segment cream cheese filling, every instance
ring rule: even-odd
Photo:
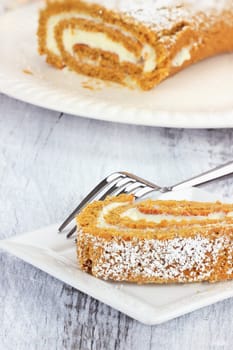
[[[191,59],[191,46],[187,46],[189,47],[183,47],[176,55],[173,59],[172,62],[172,66],[174,67],[178,67],[182,66],[184,62]]]
[[[170,221],[174,220],[178,222],[185,220],[187,221],[196,220],[200,220],[213,219],[211,220],[217,219],[215,220],[221,219],[225,217],[225,213],[221,212],[212,213],[207,216],[187,216],[177,215],[179,216],[164,214],[146,214],[141,212],[135,207],[129,209],[122,214],[121,213],[121,217],[127,217],[130,219],[135,221],[140,220],[144,220],[148,222],[151,222],[160,223],[165,220]]]
[[[151,46],[147,44],[145,45],[144,46],[142,52],[142,56],[144,60],[145,64],[144,65],[144,72],[147,73],[151,72],[156,68],[157,62],[156,64],[157,58],[157,57],[155,49]]]
[[[104,33],[94,32],[90,32],[78,29],[74,29],[66,28],[63,33],[63,41],[65,49],[73,56],[73,46],[76,44],[86,44],[92,48],[99,49],[111,52],[117,54],[120,62],[129,62],[134,64],[138,64],[142,62],[144,63],[143,69],[144,73],[148,73],[153,71],[156,67],[157,63],[156,62],[157,58],[155,49],[151,45],[147,44],[144,45],[141,53],[141,57],[137,58],[135,54],[131,52],[120,43],[116,42],[112,40]],[[55,28],[61,21],[72,18],[77,18],[90,20],[95,23],[100,23],[101,21],[97,19],[94,19],[90,16],[82,14],[78,14],[74,12],[62,12],[64,13],[52,16],[48,19],[47,26],[47,30],[46,45],[48,50],[52,52],[57,56],[61,56],[60,51],[57,44],[54,33]],[[132,38],[132,34],[131,36],[130,33],[120,31],[125,35]],[[117,26],[111,25],[107,26],[114,29],[119,29]]]
[[[144,220],[148,222],[160,223],[165,220],[168,221],[174,220],[180,222],[183,220],[189,221],[194,220],[199,220],[199,221],[208,219],[211,220],[217,220],[222,219],[226,217],[233,217],[233,211],[226,214],[223,212],[217,212],[211,213],[206,216],[189,216],[177,215],[179,216],[164,214],[146,214],[139,211],[136,206],[129,209],[120,215],[123,219],[126,217],[134,221],[140,220]],[[115,226],[110,224],[106,222],[105,217],[114,209],[121,206],[125,206],[129,204],[128,202],[116,202],[105,206],[100,213],[97,220],[97,227],[102,228],[115,228]],[[228,225],[226,222],[225,224],[227,227]],[[230,227],[233,224],[229,224]]]
[[[111,40],[105,33],[93,32],[89,32],[78,29],[72,29],[68,28],[63,31],[63,44],[66,51],[73,55],[73,48],[75,44],[83,44],[87,45],[92,48],[112,52],[118,55],[120,62],[126,62],[137,63],[137,60],[134,54],[132,53],[120,44],[116,42]]]
[[[51,16],[48,20],[47,24],[47,28],[46,45],[48,50],[59,56],[60,56],[60,51],[57,45],[55,38],[54,32],[56,25],[58,25],[61,21],[72,18],[78,18],[90,20],[90,19],[93,20],[91,16],[86,15],[74,12],[63,12],[63,13]]]
[[[113,228],[116,227],[105,222],[105,216],[109,214],[110,211],[118,207],[123,206],[128,204],[130,203],[124,202],[115,202],[117,203],[112,203],[108,205],[105,206],[100,213],[97,220],[97,227],[102,228]]]
[[[143,49],[141,58],[137,58],[136,55],[123,46],[122,44],[112,40],[105,33],[95,32],[90,32],[79,29],[74,29],[68,28],[63,31],[63,44],[67,52],[73,55],[73,48],[75,44],[84,44],[94,49],[98,49],[116,54],[118,57],[120,62],[129,62],[134,64],[138,64],[142,58],[144,61],[144,72],[149,72],[153,71],[156,67],[156,56],[155,51],[150,45],[145,45]]]

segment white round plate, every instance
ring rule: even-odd
[[[200,128],[212,128],[233,127],[233,54],[223,55],[206,60],[187,69],[164,82],[152,91],[144,92],[132,90],[112,84],[95,82],[67,70],[57,70],[45,63],[44,57],[40,57],[37,52],[37,41],[36,32],[39,3],[28,6],[2,16],[0,20],[0,91],[15,98],[43,107],[79,116],[124,123],[169,127]],[[24,70],[30,70],[32,75],[26,74]],[[85,86],[94,86],[93,90],[83,87]]]

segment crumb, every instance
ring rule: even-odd
[[[100,91],[103,86],[102,82],[99,80],[93,79],[89,79],[87,80],[86,80],[81,83],[83,88],[88,89],[92,91]]]
[[[33,75],[33,72],[31,70],[27,69],[23,69],[23,73],[29,75]]]
[[[93,90],[95,90],[94,87],[87,82],[82,82],[82,87],[86,89]]]
[[[85,80],[81,83],[83,88],[88,89],[94,91],[101,91],[103,88],[110,87],[114,86],[114,83],[110,81],[106,81],[98,79],[92,78],[90,78]]]

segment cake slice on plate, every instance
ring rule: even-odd
[[[201,1],[185,0],[129,0],[125,1],[107,0],[86,1],[80,0],[48,0],[45,7],[40,14],[38,33],[39,45],[39,52],[46,56],[48,62],[58,68],[67,67],[76,72],[92,77],[115,82],[132,87],[136,86],[144,90],[151,89],[163,80],[193,63],[219,53],[233,51],[233,0],[205,0]]]
[[[137,203],[132,195],[121,195],[117,197],[109,197],[103,201],[97,201],[90,204],[77,216],[77,250],[78,258],[81,269],[101,279],[142,283],[198,282],[205,281],[215,282],[233,278],[233,204],[210,203],[183,201],[145,200]]]

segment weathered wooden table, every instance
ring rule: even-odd
[[[164,185],[174,183],[224,162],[232,160],[233,150],[233,133],[232,129],[220,130],[177,130],[123,125],[89,120],[41,109],[0,95],[0,238],[8,237],[62,220],[67,214],[97,181],[112,171],[125,169]],[[184,349],[233,349],[233,299],[218,303],[161,325],[152,327],[145,326],[40,271],[5,252],[0,252],[0,349],[5,350],[106,349],[138,350],[159,349],[179,350]],[[233,195],[233,177],[207,186],[209,190],[229,197]]]

